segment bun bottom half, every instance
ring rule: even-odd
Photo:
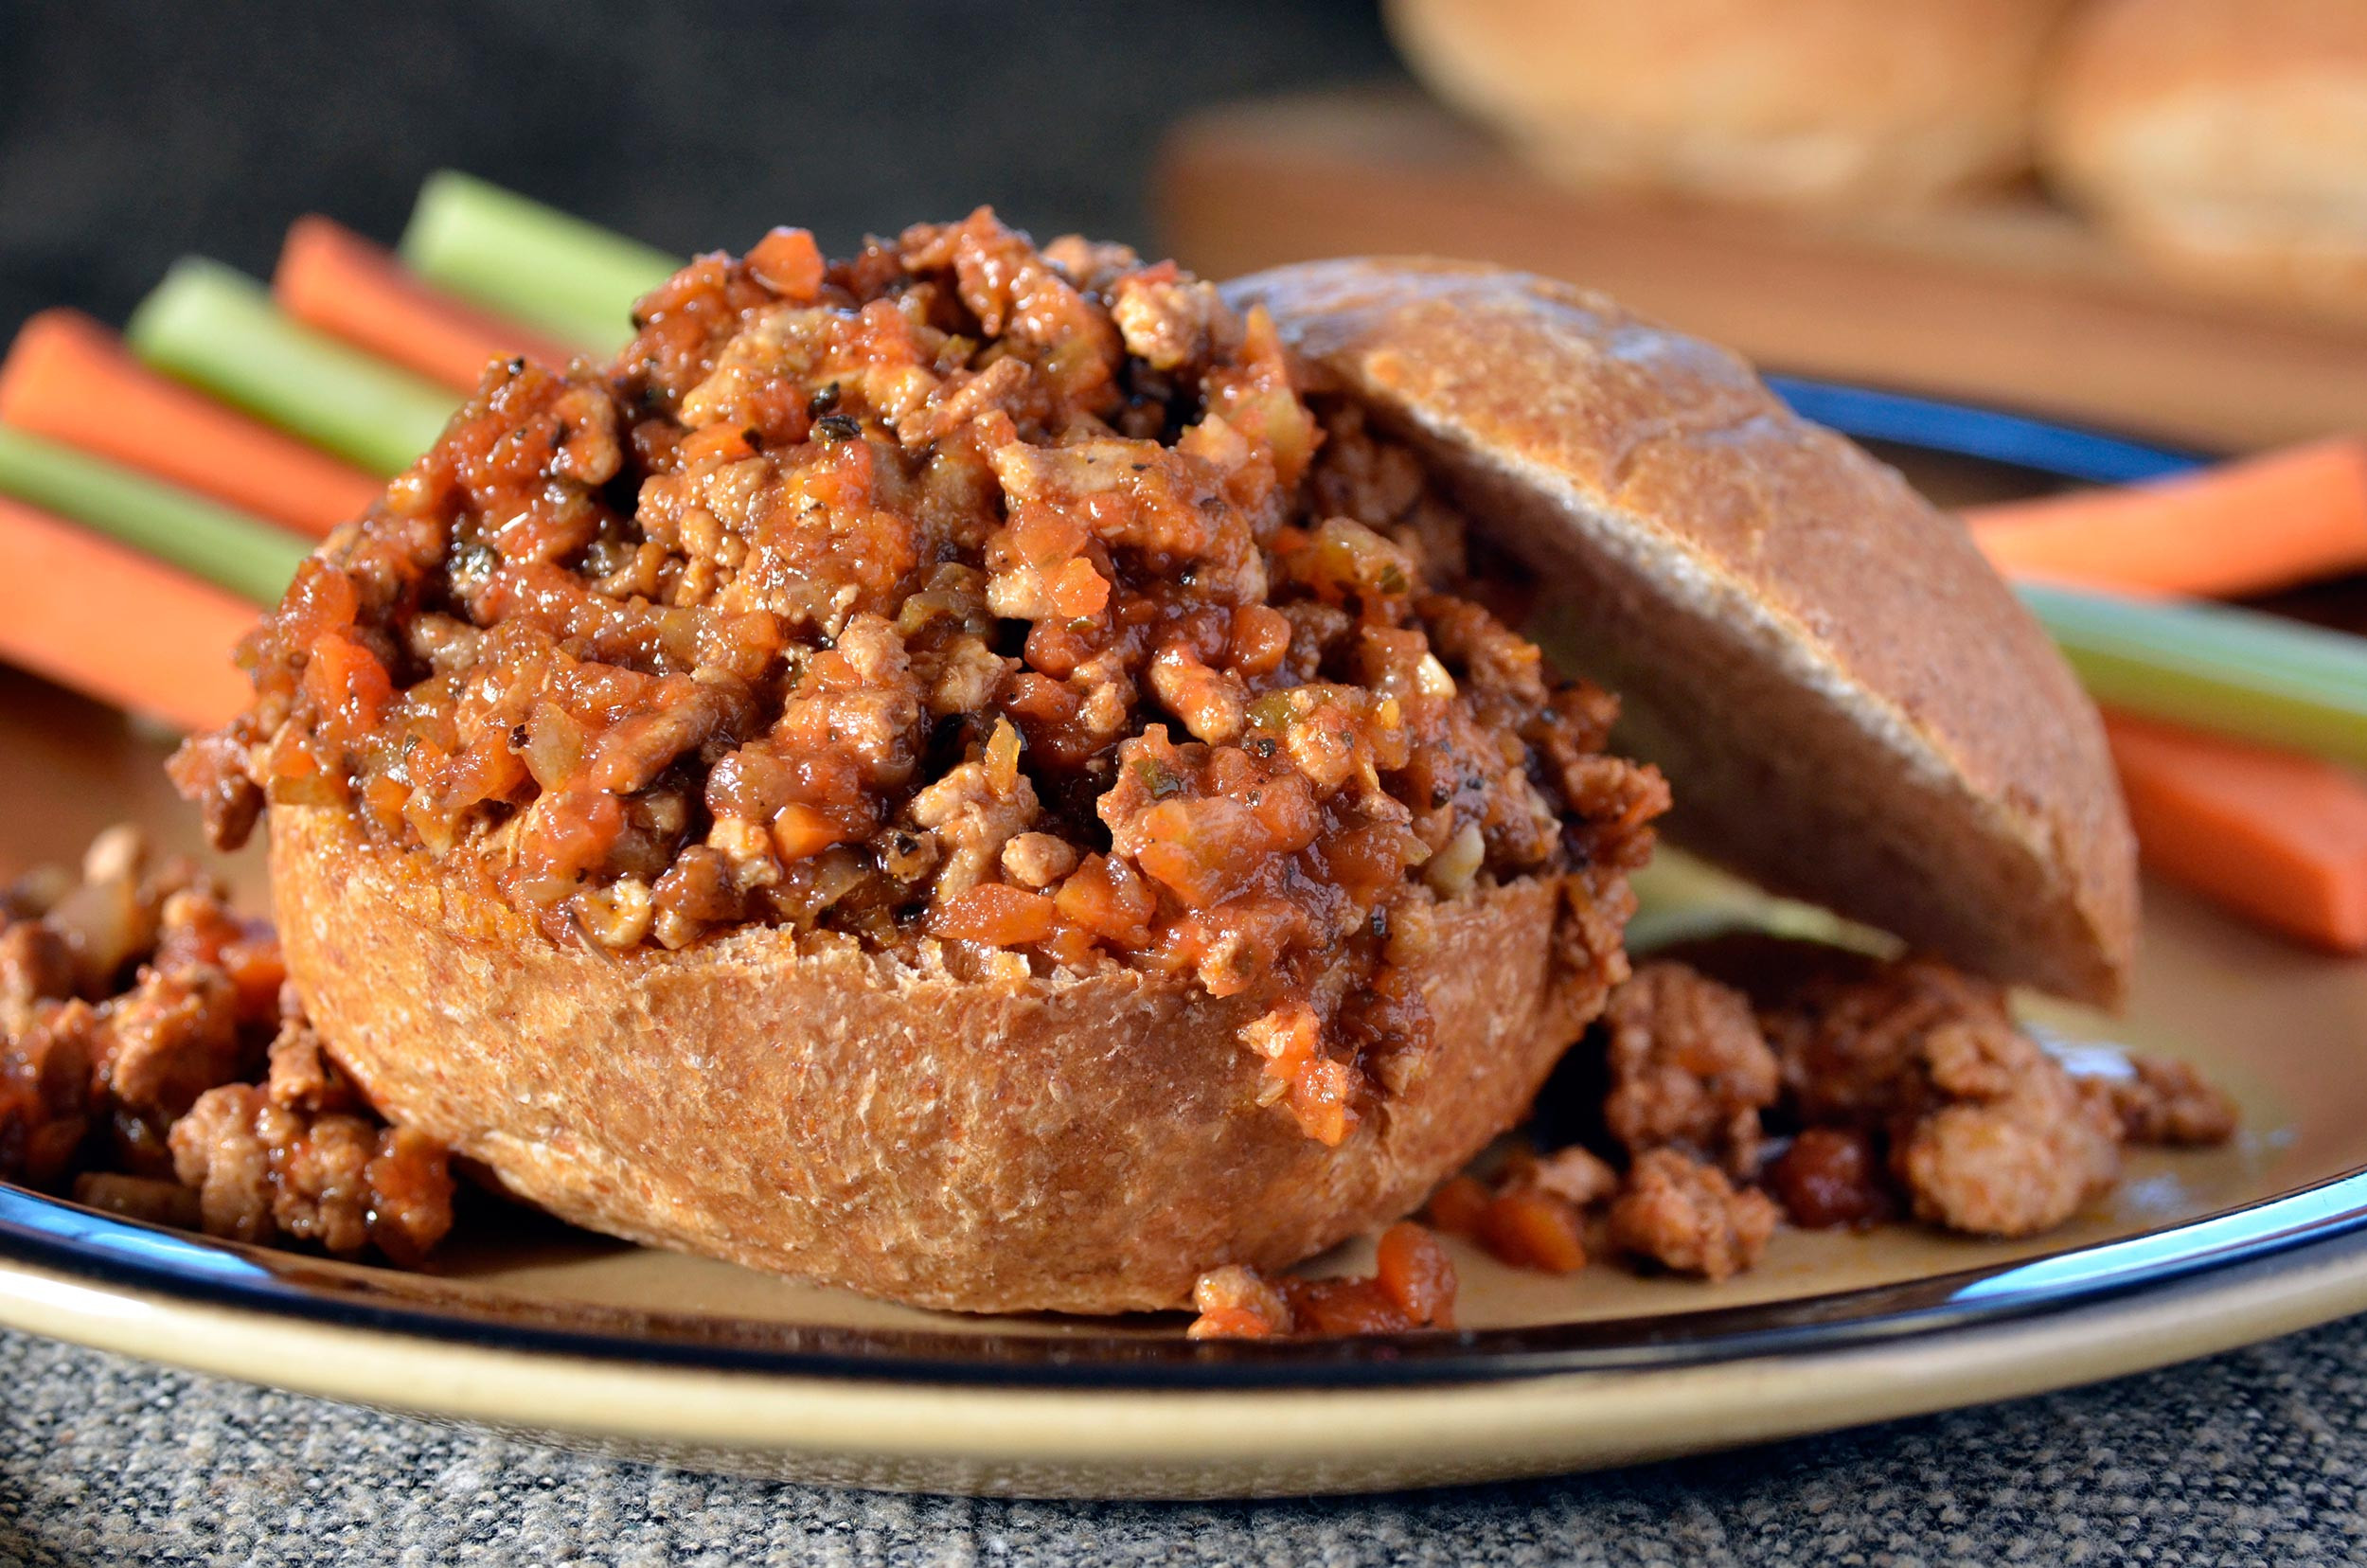
[[[1425,1072],[1371,1104],[1337,1149],[1308,1138],[1283,1107],[1257,1104],[1261,1062],[1237,1037],[1262,1003],[1115,966],[1085,973],[964,979],[929,944],[911,961],[756,927],[678,953],[609,953],[553,942],[489,887],[420,853],[371,844],[343,810],[276,807],[270,813],[272,883],[290,974],[329,1050],[383,1113],[482,1164],[512,1193],[578,1226],[919,1306],[974,1311],[1111,1312],[1181,1306],[1199,1273],[1228,1262],[1278,1270],[1406,1212],[1525,1112],[1546,1074],[1627,970],[1618,940],[1629,901],[1624,883],[1536,877],[1440,903],[1435,951],[1415,971],[1437,1025]]]

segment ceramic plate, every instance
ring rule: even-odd
[[[1511,1270],[1461,1247],[1461,1331],[1399,1339],[1274,1345],[1188,1343],[1182,1314],[1110,1322],[934,1315],[785,1282],[720,1263],[613,1243],[521,1216],[479,1226],[428,1275],[204,1241],[0,1186],[0,1322],[114,1350],[301,1391],[678,1464],[885,1488],[1084,1496],[1233,1496],[1362,1490],[1552,1472],[1798,1434],[2090,1381],[2228,1347],[2367,1308],[2367,966],[2309,955],[2228,920],[2170,889],[2152,888],[2134,1006],[2122,1020],[2048,1007],[2032,1019],[2060,1049],[2134,1047],[2194,1060],[2240,1097],[2246,1131],[2222,1150],[2139,1152],[2110,1203],[2038,1241],[1992,1244],[1895,1226],[1866,1235],[1780,1232],[1761,1268],[1717,1287],[1597,1265],[1564,1279]],[[73,854],[97,829],[128,816],[191,848],[195,830],[156,773],[165,746],[112,713],[0,670],[0,876]],[[1311,1265],[1318,1273],[1366,1267],[1352,1246]],[[261,881],[251,854],[226,867],[250,897]],[[1946,483],[2005,489],[1999,472],[1957,472]]]

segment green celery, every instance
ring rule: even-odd
[[[633,302],[671,276],[683,263],[662,252],[458,171],[442,170],[426,180],[398,249],[405,261],[424,278],[489,310],[557,336],[599,357],[613,353],[630,334]]]
[[[304,541],[228,508],[68,447],[7,426],[0,426],[0,491],[77,522],[259,603],[276,603],[308,550]]]
[[[232,268],[191,257],[177,263],[133,314],[124,335],[134,351],[150,365],[240,406],[284,430],[385,477],[400,472],[436,441],[458,401],[449,390],[293,320],[277,310],[261,285]]]
[[[2367,766],[2367,640],[2217,604],[2132,598],[2026,583],[2020,590],[2097,702],[2130,712]]]

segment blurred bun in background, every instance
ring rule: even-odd
[[[1566,185],[1806,206],[1906,206],[2011,180],[2030,168],[2033,101],[2049,45],[2071,0],[1390,0],[1385,9],[1394,37],[1414,71],[1450,103],[1500,129],[1539,170]]]
[[[2273,302],[2307,305],[2367,319],[2367,0],[2092,0],[2069,27],[2041,107],[2041,134],[2048,175],[2064,195],[2085,206],[2148,259],[2196,280]]]

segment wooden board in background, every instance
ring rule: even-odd
[[[1230,107],[1184,121],[1165,149],[1157,188],[1164,248],[1204,276],[1226,276],[1281,262],[1344,254],[1424,252],[1496,260],[1592,285],[1674,325],[1736,347],[1768,368],[1979,400],[2214,449],[2242,449],[2367,426],[2367,324],[2283,313],[2201,295],[2145,272],[2072,217],[2031,195],[1915,216],[1814,222],[1780,214],[1587,198],[1536,178],[1474,132],[1410,93],[1343,93]]]

